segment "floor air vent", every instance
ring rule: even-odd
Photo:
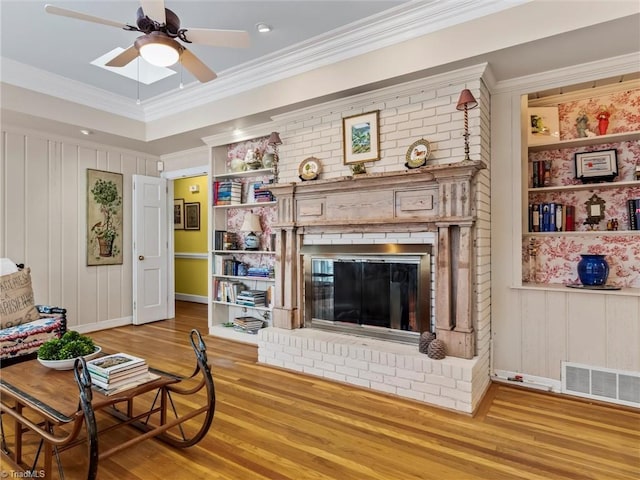
[[[640,407],[640,373],[623,371],[566,362],[562,362],[562,392],[582,397],[636,407]]]

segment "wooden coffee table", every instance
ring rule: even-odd
[[[190,336],[197,363],[193,376],[186,378],[151,369],[159,378],[111,396],[106,396],[91,388],[90,376],[83,359],[77,360],[73,371],[59,371],[44,367],[36,359],[2,368],[0,383],[0,411],[4,420],[10,417],[14,422],[12,435],[8,440],[2,431],[2,455],[16,470],[25,472],[39,470],[45,473],[43,478],[51,478],[54,455],[57,459],[60,478],[65,477],[59,455],[62,451],[83,445],[87,448],[87,479],[95,480],[99,461],[148,438],[157,438],[175,447],[189,447],[199,442],[207,432],[213,419],[215,408],[215,387],[206,356],[206,347],[199,332],[193,329]],[[133,438],[105,451],[98,451],[98,437],[116,428],[129,425],[141,432]],[[175,401],[180,395],[191,396],[206,387],[206,397],[202,406],[179,413]],[[44,453],[44,459],[40,462],[39,453],[27,464],[23,450],[26,433],[36,434]],[[97,429],[96,414],[108,413],[119,421],[101,430]],[[200,428],[182,428],[182,424],[190,420]]]

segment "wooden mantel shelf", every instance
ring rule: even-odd
[[[477,172],[487,166],[481,161],[464,161],[456,163],[426,166],[419,169],[359,175],[296,183],[277,184],[269,187],[278,200],[278,221],[274,227],[317,227],[343,225],[370,225],[370,230],[382,225],[396,227],[400,224],[415,223],[417,229],[423,230],[442,223],[468,223],[474,220],[471,190],[471,181]],[[425,227],[425,223],[430,223],[431,227]]]
[[[276,236],[276,287],[273,326],[279,328],[294,329],[303,326],[305,320],[301,316],[302,271],[300,246],[304,243],[303,235],[317,233],[436,232],[436,323],[437,337],[446,343],[447,355],[469,359],[475,355],[475,337],[471,299],[474,277],[472,262],[473,230],[476,218],[475,176],[487,166],[482,161],[463,161],[454,163],[428,166],[413,170],[368,174],[304,182],[271,185],[270,189],[277,199],[278,219],[271,227]]]

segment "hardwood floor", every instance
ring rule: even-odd
[[[100,462],[99,480],[210,479],[247,480],[314,480],[507,479],[555,480],[568,479],[636,480],[640,478],[640,411],[612,407],[496,384],[492,385],[475,417],[454,413],[400,398],[257,364],[257,347],[205,336],[208,356],[216,384],[217,408],[211,429],[205,439],[191,449],[177,450],[151,439]],[[110,351],[123,351],[145,357],[153,367],[186,375],[195,365],[187,334],[192,327],[207,333],[206,305],[178,302],[176,319],[139,326],[128,326],[90,334],[100,346]],[[85,452],[65,452],[67,479],[82,478],[80,467],[73,466]],[[134,434],[125,429],[100,437],[106,448]]]

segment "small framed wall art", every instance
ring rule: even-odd
[[[379,110],[343,118],[343,160],[345,165],[370,161],[376,161],[380,159],[379,120]]]
[[[189,203],[184,203],[184,230],[200,230],[200,202],[193,202]]]
[[[585,183],[604,181],[612,181],[618,175],[617,156],[617,151],[614,149],[597,151],[577,153],[575,155],[575,160],[576,178]]]
[[[184,199],[180,198],[178,199],[174,199],[174,212],[173,216],[174,220],[174,230],[180,230],[184,229]]]

